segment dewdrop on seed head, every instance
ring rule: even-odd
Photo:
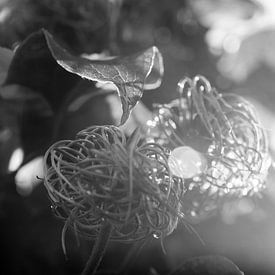
[[[202,154],[195,150],[191,147],[187,146],[179,146],[181,147],[177,147],[173,150],[172,150],[171,154],[168,159],[168,164],[171,171],[173,175],[184,179],[192,178],[204,172],[207,167],[207,163],[206,160]]]

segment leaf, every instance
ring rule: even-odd
[[[78,76],[69,73],[57,64],[50,51],[46,41],[45,36],[43,31],[38,31],[27,37],[17,49],[9,67],[7,77],[4,83],[5,86],[16,84],[26,87],[32,90],[45,98],[54,112],[58,111],[64,102],[71,90],[80,80]]]
[[[212,256],[204,256],[196,257],[186,260],[182,265],[182,266],[175,271],[170,274],[171,275],[202,275],[200,274],[209,275],[243,275],[245,274],[241,271],[239,269],[234,263],[225,257],[221,256],[216,256],[210,255]]]
[[[12,140],[18,139],[18,143],[17,147],[22,147],[24,151],[24,154],[27,159],[31,156],[35,156],[38,154],[43,154],[51,141],[52,131],[54,119],[52,111],[47,102],[47,101],[38,94],[26,87],[14,84],[2,87],[0,87],[0,150],[1,152],[11,145],[11,143],[16,143]],[[7,130],[12,133],[11,138],[5,139],[1,138]],[[10,158],[12,151],[4,153],[5,157]],[[4,159],[0,165],[4,165]],[[4,155],[0,153],[1,157]]]
[[[268,68],[270,68],[274,73],[275,69],[275,64],[274,51],[275,41],[274,37],[275,33],[275,26],[272,28],[266,28],[259,31],[251,32],[239,41],[239,47],[237,51],[233,52],[225,52],[221,57],[217,64],[219,70],[223,75],[232,80],[239,83],[246,81],[249,76],[250,76],[260,68],[264,65]]]
[[[11,50],[4,48],[0,47],[0,85],[1,85],[6,77],[7,72],[8,70],[8,68],[12,59],[13,53]]]
[[[142,102],[136,103],[136,105],[127,121],[122,126],[121,124],[120,129],[129,137],[133,131],[138,127],[144,127],[144,126],[148,120],[152,119],[153,114]],[[122,111],[120,108],[120,100],[118,95],[110,91],[106,91],[104,98],[104,101],[107,105],[110,113],[109,115],[112,119],[112,124],[118,125],[122,115]],[[78,114],[77,113],[77,108],[84,110],[85,108],[87,109],[93,106],[95,107],[93,103],[96,99],[94,98],[98,95],[104,95],[104,91],[99,91],[98,93],[94,92],[94,93],[85,94],[81,97],[79,97],[76,101],[72,102],[68,109],[74,111],[74,115]]]
[[[11,106],[12,108],[1,107],[3,121],[7,121],[6,116],[12,116],[19,126],[18,131],[27,161],[42,153],[55,139],[69,138],[82,129],[91,125],[118,124],[124,114],[120,110],[121,98],[102,89],[96,88],[94,81],[90,81],[66,70],[57,62],[55,55],[59,56],[57,51],[65,51],[53,39],[51,35],[42,29],[30,35],[15,51],[10,64],[7,61],[8,73],[4,83],[0,90],[0,99],[4,106]],[[145,88],[151,88],[160,84],[160,77],[163,68],[161,54],[153,47],[150,51],[124,58],[118,58],[107,61],[97,61],[85,59],[93,68],[99,70],[103,67],[108,73],[114,66],[123,67],[123,73],[127,74],[129,79],[139,79],[143,78]],[[123,126],[127,135],[131,133],[135,125],[143,124],[142,120],[149,116],[150,112],[138,104],[131,116]],[[139,86],[138,95],[134,103],[134,90],[130,87],[136,83],[121,83],[122,89],[127,90],[125,101],[129,98],[132,105],[125,109],[124,115],[125,121],[132,108],[140,98],[143,85]],[[68,54],[70,58],[74,58],[78,69],[79,58]],[[110,84],[113,76],[107,75],[106,80],[110,79]],[[1,143],[4,149],[6,143]],[[100,77],[94,76],[94,80]],[[115,89],[113,93],[117,92],[114,84]],[[63,58],[60,62],[65,62]]]
[[[274,37],[275,31],[275,25],[274,21],[275,11],[275,2],[270,0],[264,1],[252,0],[254,1],[227,0],[223,1],[215,0],[198,0],[190,3],[201,24],[207,28],[206,37],[206,41],[212,53],[220,56],[217,65],[218,70],[227,78],[237,83],[243,82],[261,67],[265,65],[275,72],[275,64],[274,51],[275,41]]]
[[[73,138],[75,133],[91,125],[118,125],[122,114],[120,98],[115,91],[109,91],[98,89],[93,92],[87,91],[87,93],[79,97],[68,106],[68,112],[66,118],[63,122],[60,132],[63,139],[69,138]],[[139,102],[132,111],[128,119],[120,128],[129,137],[137,127],[144,127],[148,120],[152,119],[152,114],[142,102]],[[104,110],[104,112],[100,111]]]
[[[152,47],[143,52],[131,56],[114,58],[106,60],[90,60],[86,58],[73,56],[60,46],[46,30],[44,33],[50,50],[59,65],[63,67],[66,70],[87,79],[100,82],[109,82],[114,84],[117,88],[121,100],[123,112],[121,119],[120,124],[124,124],[128,118],[131,111],[143,95],[143,89],[149,89],[158,87],[161,82],[161,78],[163,74],[163,64],[162,57],[159,51],[156,47]],[[153,71],[156,74],[152,77],[149,77]]]
[[[9,68],[8,75],[4,85],[15,84],[19,84],[40,92],[49,103],[55,112],[57,111],[68,96],[70,90],[81,80],[78,76],[92,81],[113,83],[116,87],[118,91],[122,105],[123,112],[120,123],[125,123],[129,116],[131,111],[143,95],[143,89],[151,89],[156,88],[161,84],[161,80],[163,73],[163,62],[162,57],[159,51],[156,47],[152,47],[142,52],[130,56],[113,58],[106,60],[92,60],[82,57],[72,55],[58,44],[50,33],[45,30],[40,30],[27,38],[20,46],[17,50]]]

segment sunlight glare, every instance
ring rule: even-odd
[[[32,191],[34,187],[34,186],[38,184],[39,180],[38,178],[43,178],[43,157],[37,157],[26,164],[22,167],[20,168],[15,177],[15,181],[17,188],[18,193],[22,195],[29,195]]]
[[[19,168],[23,161],[24,157],[24,153],[23,149],[19,147],[14,150],[11,156],[9,161],[8,170],[9,172],[13,172],[17,170]]]

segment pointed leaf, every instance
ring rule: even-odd
[[[51,34],[45,30],[41,30],[29,36],[19,47],[11,63],[5,83],[5,85],[13,84],[17,84],[25,86],[41,93],[48,101],[54,111],[58,110],[68,95],[70,91],[79,81],[83,81],[78,76],[90,80],[100,82],[108,82],[114,84],[118,91],[122,105],[123,113],[121,119],[121,125],[127,120],[131,111],[141,97],[144,89],[151,89],[156,88],[161,84],[161,80],[163,73],[163,62],[162,57],[159,51],[156,47],[152,47],[142,52],[130,56],[99,60],[90,60],[87,58],[75,56],[69,53],[56,42]]]
[[[152,47],[143,52],[131,56],[114,58],[106,60],[90,60],[86,58],[73,56],[60,46],[46,30],[44,33],[50,50],[59,65],[68,71],[90,80],[101,82],[110,82],[116,85],[121,100],[123,112],[121,119],[121,124],[124,124],[128,118],[131,111],[143,95],[143,89],[149,88],[155,88],[159,86],[161,82],[161,78],[163,74],[163,67],[162,56],[156,47]]]

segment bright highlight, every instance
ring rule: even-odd
[[[174,176],[180,177],[185,179],[192,178],[200,174],[206,169],[207,165],[206,160],[201,153],[188,146],[181,146],[174,149],[168,159],[168,164],[171,171]]]
[[[22,148],[18,148],[14,150],[9,161],[8,170],[9,172],[13,172],[17,170],[19,168],[23,161],[24,157],[24,153]]]

